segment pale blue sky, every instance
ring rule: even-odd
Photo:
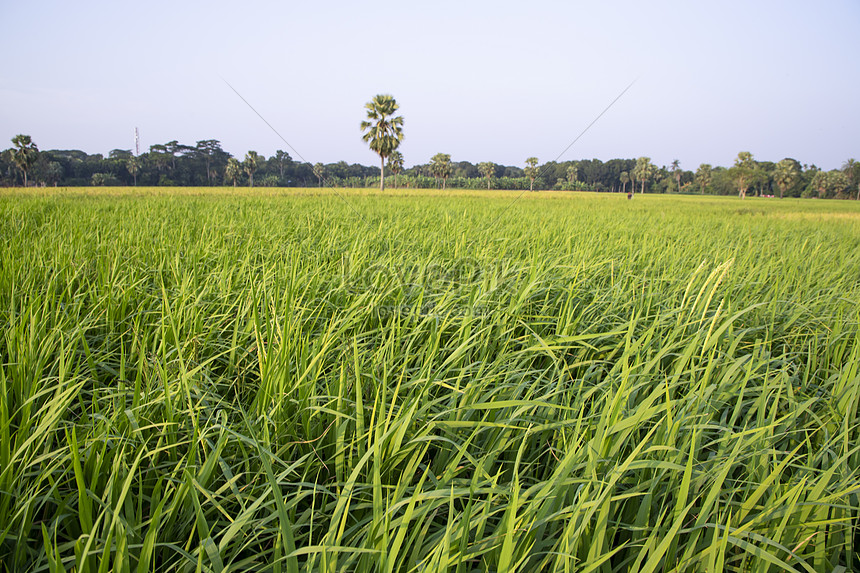
[[[661,166],[677,158],[685,169],[695,169],[701,162],[729,166],[739,150],[750,150],[758,160],[776,161],[786,156],[829,169],[860,155],[860,2],[854,0],[810,2],[685,2],[439,1],[431,3],[314,1],[302,2],[89,2],[0,2],[0,53],[0,150],[18,133],[30,134],[41,149],[76,148],[92,153],[133,147],[133,127],[140,128],[141,150],[174,139],[193,145],[196,140],[214,138],[239,157],[251,148],[268,156],[286,145],[221,81],[226,78],[308,161],[376,163],[376,157],[359,138],[364,103],[377,93],[392,93],[400,104],[407,136],[401,148],[408,165],[427,162],[435,152],[451,153],[452,159],[520,165],[532,154],[543,162],[555,158],[633,79],[638,81],[560,160],[649,156]]]

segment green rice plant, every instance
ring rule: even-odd
[[[0,571],[594,571],[847,571],[860,567],[857,544],[860,500],[860,209],[849,203],[644,196],[631,203],[613,195],[542,193],[520,198],[507,193],[357,190],[335,195],[324,190],[134,189],[0,191],[0,316]]]

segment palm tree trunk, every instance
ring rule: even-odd
[[[381,171],[380,186],[380,190],[383,191],[384,189],[384,168],[385,158],[381,156]]]
[[[25,188],[28,187],[28,179],[27,172],[26,170],[23,172],[24,176],[24,186]]]

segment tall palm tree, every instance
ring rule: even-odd
[[[645,183],[653,177],[655,169],[655,166],[651,162],[650,157],[641,157],[636,160],[636,164],[634,170],[634,174],[636,179],[641,182],[641,187],[640,192],[644,194]]]
[[[780,190],[780,198],[782,199],[786,190],[794,185],[800,173],[797,164],[794,160],[786,158],[778,162],[775,168],[775,174],[774,179]]]
[[[225,168],[225,179],[232,180],[234,188],[236,186],[237,179],[240,174],[241,170],[241,166],[239,162],[236,158],[229,158]]]
[[[856,199],[860,202],[860,162],[852,158],[849,159],[843,164],[842,169],[849,181],[849,184],[857,187],[857,192]]]
[[[258,166],[260,155],[255,151],[247,151],[242,167],[249,177],[249,187],[254,187],[254,174]]]
[[[450,162],[451,158],[450,154],[440,153],[433,156],[430,164],[431,170],[436,178],[441,178],[443,181],[443,189],[446,188],[447,179],[451,174],[451,166]]]
[[[677,183],[678,189],[679,194],[681,190],[680,182],[681,176],[680,163],[678,159],[674,159],[671,164],[671,170]]]
[[[318,178],[318,186],[322,188],[322,181],[324,173],[324,165],[319,162],[313,165],[313,171],[314,175]]]
[[[23,174],[24,178],[24,186],[28,187],[28,173],[31,167],[38,158],[38,148],[29,135],[19,134],[12,138],[12,142],[15,147],[11,150],[13,162]]]
[[[538,174],[538,170],[537,168],[538,162],[538,158],[534,157],[529,157],[526,161],[526,166],[524,170],[525,175],[530,179],[530,191],[533,191],[534,182]]]
[[[385,161],[397,148],[403,139],[403,133],[402,129],[404,121],[402,116],[393,117],[399,106],[391,95],[382,94],[376,96],[365,105],[367,112],[367,120],[361,122],[361,130],[365,132],[361,139],[369,144],[370,149],[380,155],[381,165],[380,190],[384,190],[384,173]]]
[[[134,186],[136,186],[136,176],[140,169],[141,165],[140,158],[132,154],[126,161],[126,166],[129,173],[133,175]]]
[[[394,185],[397,189],[397,177],[403,169],[404,163],[404,159],[402,153],[398,151],[394,151],[389,155],[388,162],[388,166],[390,170],[395,176]]]
[[[623,184],[622,193],[626,193],[626,184],[631,181],[630,180],[629,174],[627,171],[623,171],[620,175],[620,182]]]
[[[490,189],[491,183],[491,179],[495,173],[495,164],[492,162],[482,162],[478,164],[478,170],[483,176],[487,178],[488,191]]]
[[[704,194],[706,188],[710,183],[712,179],[712,167],[710,164],[706,164],[702,163],[698,168],[695,176],[696,181],[700,187],[700,193]]]

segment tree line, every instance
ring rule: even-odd
[[[229,185],[281,187],[369,187],[383,184],[379,174],[385,172],[384,184],[395,187],[524,190],[574,190],[604,192],[673,193],[720,195],[835,198],[860,199],[860,162],[849,158],[840,169],[826,170],[788,158],[778,162],[758,161],[748,152],[740,152],[733,165],[726,167],[703,164],[692,170],[683,169],[677,160],[666,166],[657,166],[647,157],[608,160],[590,159],[540,163],[536,157],[529,157],[522,167],[486,162],[453,161],[450,154],[438,153],[424,163],[404,169],[402,156],[390,138],[387,145],[377,146],[386,153],[377,167],[345,163],[313,164],[296,161],[286,151],[277,150],[270,158],[250,150],[241,160],[224,150],[218,140],[203,140],[188,146],[175,141],[150,146],[149,151],[136,155],[131,150],[115,149],[106,156],[75,150],[40,150],[28,135],[18,135],[12,139],[12,147],[0,153],[0,186],[36,185],[41,186],[216,186]]]

